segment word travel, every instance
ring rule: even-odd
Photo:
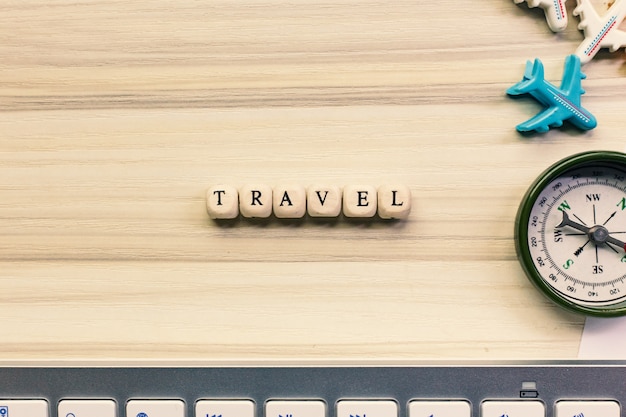
[[[401,185],[384,185],[377,188],[367,185],[349,185],[342,188],[331,185],[314,185],[307,188],[296,185],[281,185],[273,187],[263,184],[248,184],[238,189],[229,185],[220,184],[209,188],[206,199],[207,211],[211,219],[233,219],[241,215],[247,218],[267,218],[274,214],[277,218],[292,219],[302,218],[306,213],[311,217],[338,217],[341,212],[348,218],[369,218],[377,215],[383,219],[406,219],[411,211],[411,194],[408,187]]]

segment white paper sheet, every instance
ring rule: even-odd
[[[605,359],[626,359],[626,317],[604,319],[587,317],[585,324],[579,349],[579,359],[594,359],[598,360]]]

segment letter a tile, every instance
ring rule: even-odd
[[[273,207],[274,213],[277,218],[302,218],[306,211],[306,192],[304,186],[294,185],[280,185],[273,188]]]

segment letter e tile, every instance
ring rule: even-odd
[[[350,185],[344,187],[343,194],[343,214],[347,217],[367,218],[375,215],[377,211],[377,190],[373,186],[365,185]]]

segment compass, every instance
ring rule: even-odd
[[[518,211],[515,226],[515,240],[518,257],[522,266],[532,283],[551,300],[568,309],[588,315],[608,317],[626,315],[626,154],[608,151],[593,151],[574,155],[557,162],[541,174],[531,186],[523,198]]]

